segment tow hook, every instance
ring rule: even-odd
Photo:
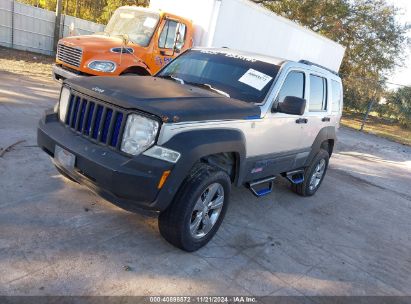
[[[271,193],[273,188],[273,183],[276,178],[275,176],[271,177],[270,177],[259,180],[252,182],[247,185],[249,189],[252,193],[254,195],[257,197],[261,197],[267,195]],[[267,183],[267,187],[263,187],[262,189],[257,189],[256,187],[263,185]]]

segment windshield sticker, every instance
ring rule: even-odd
[[[253,69],[249,69],[238,81],[239,81],[260,91],[273,79],[270,76],[260,72]]]
[[[229,53],[223,51],[209,50],[200,50],[201,53],[208,54],[216,55],[219,54],[223,55],[226,57],[233,58],[250,62],[256,62],[257,60],[257,59],[250,57],[242,55]]]
[[[127,13],[124,12],[120,13],[121,20],[122,19],[132,19],[134,18],[134,14],[130,13]]]
[[[246,56],[237,54],[233,54],[227,53],[224,55],[227,57],[243,60],[250,62],[256,62],[257,60],[253,58]]]
[[[157,20],[155,18],[147,17],[143,25],[144,27],[151,28],[151,29],[155,27],[157,22]]]

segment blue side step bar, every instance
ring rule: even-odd
[[[304,170],[297,170],[295,171],[287,172],[286,175],[286,177],[291,183],[296,184],[300,184],[304,182]]]
[[[253,194],[254,195],[257,197],[261,197],[267,195],[271,193],[273,189],[273,183],[276,177],[270,177],[264,179],[258,180],[248,184],[248,187]],[[254,187],[264,184],[267,183],[269,187],[258,190]]]

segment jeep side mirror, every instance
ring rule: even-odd
[[[303,115],[305,111],[306,104],[306,100],[302,98],[292,96],[288,96],[286,97],[285,97],[284,101],[278,104],[276,111],[277,112],[294,115]]]

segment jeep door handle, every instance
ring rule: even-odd
[[[304,118],[300,118],[296,120],[296,123],[299,124],[304,124],[308,123],[308,119]]]
[[[322,117],[322,122],[330,122],[330,117],[324,117],[323,119]]]

